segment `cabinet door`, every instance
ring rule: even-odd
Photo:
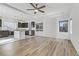
[[[18,28],[21,28],[22,27],[20,22],[18,22]]]
[[[31,22],[31,27],[35,27],[35,22]]]
[[[33,30],[31,30],[31,35],[34,36],[35,35],[35,31]]]

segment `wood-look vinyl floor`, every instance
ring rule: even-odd
[[[31,38],[20,40],[13,42],[5,44],[0,46],[0,55],[3,56],[77,56],[78,55],[70,40],[65,40],[52,38],[42,37],[33,37]]]

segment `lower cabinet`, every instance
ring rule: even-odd
[[[25,31],[25,35],[29,35],[34,36],[35,34],[35,30],[30,30],[32,31],[27,30],[29,31]]]
[[[9,31],[1,30],[0,33],[0,37],[8,37],[9,35]]]

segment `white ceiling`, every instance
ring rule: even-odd
[[[69,11],[72,5],[73,4],[67,3],[39,3],[39,6],[46,5],[46,8],[41,9],[45,11],[45,13],[38,12],[37,14],[34,14],[34,11],[29,11],[25,9],[29,9],[34,8],[28,3],[9,3],[6,5],[9,5],[19,10],[16,11],[21,10],[22,12],[34,17],[40,17],[53,14],[62,12],[66,12]]]

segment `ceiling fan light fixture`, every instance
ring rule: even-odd
[[[26,9],[29,10],[34,10],[34,14],[35,14],[39,12],[44,13],[46,12],[40,9],[47,7],[45,5],[38,7],[39,4],[35,4],[31,3],[29,4],[35,9]]]
[[[33,11],[38,12],[38,10],[36,9]]]

